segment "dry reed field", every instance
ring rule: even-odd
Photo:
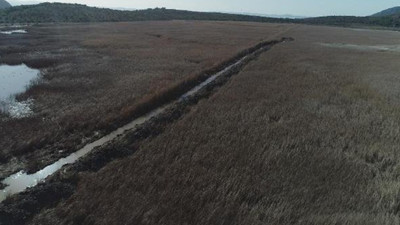
[[[42,69],[43,80],[25,93],[18,96],[19,100],[34,98],[34,117],[15,120],[10,120],[0,113],[0,178],[23,169],[29,172],[33,172],[80,148],[86,143],[105,134],[171,98],[165,93],[185,85],[185,81],[193,79],[214,68],[243,50],[253,46],[264,40],[273,39],[275,35],[287,29],[290,25],[248,23],[171,21],[164,22],[99,23],[95,24],[60,24],[38,25],[27,28],[29,34],[16,36],[4,35],[0,37],[0,63],[15,64],[25,63],[29,66]]]
[[[395,50],[400,44],[400,32],[376,31],[310,26],[298,26],[282,35],[293,37],[295,41],[280,44],[260,56],[207,99],[202,100],[176,122],[167,126],[165,131],[158,136],[144,141],[132,156],[112,162],[97,172],[86,172],[79,175],[76,191],[70,198],[59,203],[56,207],[44,210],[32,220],[31,224],[232,224],[399,224],[400,204],[400,159],[398,148],[400,129],[400,107],[399,52]],[[386,46],[387,49],[377,49],[376,46]]]

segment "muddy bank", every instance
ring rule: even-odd
[[[76,163],[65,167],[59,172],[48,178],[45,183],[41,184],[22,193],[11,197],[5,200],[0,206],[0,221],[6,221],[15,224],[23,224],[39,211],[44,208],[49,207],[62,199],[67,198],[72,194],[78,178],[77,173],[87,171],[97,171],[111,161],[133,154],[140,144],[142,140],[153,137],[161,133],[168,124],[178,119],[188,111],[192,105],[196,104],[201,99],[206,98],[213,93],[216,88],[224,84],[232,75],[236,74],[249,62],[274,45],[282,42],[292,40],[289,38],[284,38],[278,41],[264,42],[243,52],[233,59],[229,60],[233,63],[244,56],[249,55],[242,63],[223,74],[198,91],[196,94],[188,96],[182,101],[177,102],[168,107],[165,111],[158,116],[153,118],[133,131],[126,134],[101,147],[97,148]],[[51,197],[51,201],[47,202],[45,199],[51,196],[51,191],[49,195],[42,195],[39,193],[46,193],[50,190],[57,189],[57,195]],[[176,96],[181,96],[184,92]]]

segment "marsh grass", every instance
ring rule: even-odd
[[[147,139],[139,146],[128,146],[135,140],[125,139],[120,147],[137,148],[132,156],[114,161],[98,171],[85,173],[80,176],[75,193],[68,199],[36,216],[31,224],[260,224],[399,224],[399,180],[400,162],[397,149],[400,126],[398,118],[398,97],[389,90],[377,88],[383,71],[399,71],[398,56],[380,52],[365,54],[352,50],[327,48],[313,44],[328,40],[339,42],[370,42],[371,38],[381,44],[399,41],[398,34],[376,33],[369,35],[346,29],[318,27],[298,27],[284,35],[294,37],[296,41],[278,46],[262,55],[207,99],[201,101],[179,120],[166,127],[165,131],[156,137]],[[400,83],[396,83],[391,87],[398,87]]]
[[[213,22],[169,21],[171,22],[147,22],[125,23],[42,25],[31,27],[28,34],[17,38],[1,37],[0,42],[1,63],[14,64],[25,63],[29,66],[46,70],[42,83],[35,84],[24,93],[18,96],[18,99],[35,98],[33,109],[35,116],[29,119],[1,121],[0,137],[1,155],[9,160],[13,157],[18,157],[22,163],[28,165],[28,160],[23,156],[30,153],[30,160],[38,161],[33,168],[14,168],[15,171],[22,169],[32,172],[78,149],[86,143],[96,137],[95,133],[104,134],[163,103],[167,102],[192,85],[201,81],[211,72],[242,51],[259,43],[261,39],[266,40],[277,32],[287,29],[285,25],[267,25],[255,24],[243,29],[243,23]],[[0,177],[8,176],[13,164],[0,164]],[[187,60],[195,61],[199,63],[187,63]],[[249,35],[243,36],[243,31]]]

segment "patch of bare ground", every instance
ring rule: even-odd
[[[76,179],[77,189],[73,195],[53,208],[44,210],[29,224],[399,224],[400,202],[399,174],[400,160],[398,150],[400,128],[399,99],[399,82],[396,72],[400,70],[398,55],[390,52],[366,52],[350,49],[324,47],[318,44],[322,42],[381,45],[399,44],[400,34],[375,31],[370,36],[358,31],[339,28],[300,26],[284,35],[294,37],[296,41],[277,46],[252,63],[209,98],[201,101],[184,116],[155,138],[145,140],[140,146],[128,145],[134,140],[127,138],[118,148],[138,148],[132,156],[112,162],[99,171],[82,173]]]
[[[0,35],[0,63],[15,64],[24,63],[32,67],[43,69],[43,81],[32,87],[25,93],[18,96],[19,100],[33,98],[35,103],[33,107],[34,117],[15,120],[3,119],[4,115],[0,115],[0,179],[22,169],[33,172],[73,152],[93,140],[173,98],[177,89],[186,89],[186,82],[198,82],[240,52],[287,29],[290,25],[261,24],[253,23],[171,21],[169,21],[165,22],[101,23],[95,24],[64,24],[42,25],[27,27],[27,35]]]

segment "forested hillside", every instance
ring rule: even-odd
[[[257,16],[229,14],[227,13],[218,13],[198,12],[160,8],[131,11],[125,11],[102,8],[90,7],[85,5],[56,3],[41,3],[43,4],[19,6],[0,10],[0,23],[32,23],[55,22],[105,22],[128,21],[159,20],[206,20],[229,21],[242,21],[265,22],[298,23],[343,26],[379,26],[395,28],[400,27],[400,14],[385,16],[357,17],[349,16],[338,16],[320,17],[300,19],[292,19],[272,18]]]
[[[8,2],[4,0],[0,0],[0,9],[2,9],[11,7],[11,6]]]
[[[76,4],[50,3],[43,3],[36,5],[28,5],[15,7],[3,10],[0,11],[0,22],[7,23],[28,23],[51,22],[95,22],[118,21],[131,21],[154,20],[171,20],[175,19],[198,20],[221,20],[244,21],[273,22],[282,20],[283,19],[278,19],[254,16],[229,14],[223,13],[212,13],[196,12],[159,8],[143,10],[129,11],[114,10],[110,9],[92,7]]]
[[[373,15],[371,15],[377,17],[386,16],[393,16],[400,15],[400,6],[396,7],[395,7],[387,9]]]
[[[372,17],[366,17],[344,16],[330,16],[328,17],[319,17],[302,19],[300,22],[302,23],[311,24],[327,25],[344,26],[348,27],[360,25],[365,26],[379,26],[396,28],[400,28],[400,16],[394,16]]]

